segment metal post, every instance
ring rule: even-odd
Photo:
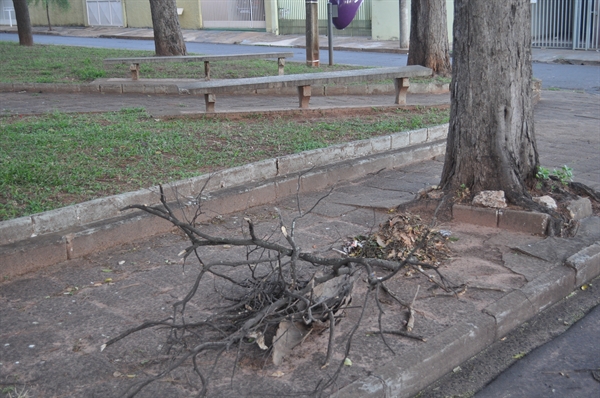
[[[409,25],[410,10],[409,7],[410,5],[409,0],[399,0],[399,47],[403,49],[408,49],[409,45],[410,26]]]
[[[319,59],[318,26],[318,0],[306,0],[306,61],[308,66],[314,67],[318,67],[320,62]]]
[[[328,44],[329,66],[333,65],[333,20],[332,22],[333,14],[333,9],[334,5],[330,2],[329,1],[327,5],[328,19]]]

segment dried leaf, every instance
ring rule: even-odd
[[[277,378],[281,377],[285,375],[284,373],[280,371],[277,371],[272,374],[271,373],[271,377],[275,377]]]

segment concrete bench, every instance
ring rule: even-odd
[[[185,56],[172,56],[150,57],[124,58],[108,58],[103,60],[105,65],[111,64],[126,63],[130,64],[130,69],[133,80],[139,80],[140,64],[145,63],[183,62],[204,62],[205,79],[210,81],[210,61],[229,61],[255,59],[271,59],[278,58],[279,75],[284,75],[285,58],[293,57],[293,52],[280,52],[278,53],[265,53],[243,54],[221,55]]]
[[[395,86],[395,104],[406,104],[406,95],[409,85],[409,78],[432,76],[432,69],[420,66],[406,66],[402,67],[393,67],[325,72],[248,78],[184,83],[178,85],[180,94],[204,95],[207,113],[215,111],[216,94],[274,88],[297,87],[300,108],[308,108],[311,95],[311,85],[377,81],[389,79],[393,79]]]

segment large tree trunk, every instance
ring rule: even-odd
[[[19,40],[19,45],[29,46],[33,46],[33,40],[32,29],[29,15],[28,6],[26,0],[13,0],[13,3],[17,25]]]
[[[176,4],[175,0],[150,0],[150,4],[154,34],[155,50],[157,56],[168,56],[187,55],[186,47],[181,30],[178,18]]]
[[[481,1],[471,0],[455,0],[453,62],[453,79],[451,85],[451,113],[445,161],[441,183],[445,190],[453,191],[462,186],[474,193],[484,190],[503,190],[509,202],[517,204],[530,203],[526,187],[534,180],[538,161],[538,154],[535,142],[531,93],[532,70],[531,55],[530,0]]]
[[[420,65],[431,68],[435,74],[447,76],[451,75],[451,67],[449,55],[449,44],[447,31],[446,14],[446,0],[412,0],[411,5],[411,22],[410,39],[408,59],[407,65]]]

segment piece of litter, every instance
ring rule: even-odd
[[[351,360],[349,358],[345,358],[344,363],[345,366],[351,366],[353,365]]]
[[[34,348],[36,346],[32,344],[32,345],[27,346],[30,348]]]
[[[122,265],[126,262],[122,260],[123,261],[119,261],[118,264],[118,265]]]

